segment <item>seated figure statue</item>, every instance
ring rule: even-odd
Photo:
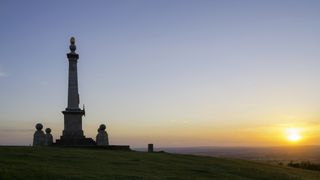
[[[52,145],[53,143],[53,136],[49,133],[51,133],[51,129],[50,128],[46,128],[45,133],[46,131],[45,138],[45,145],[48,146]]]
[[[45,141],[45,135],[43,131],[42,132],[43,125],[41,123],[37,123],[36,126],[35,126],[37,130],[36,131],[34,134],[33,141],[33,146],[43,146]]]
[[[101,124],[98,130],[98,133],[96,137],[96,142],[98,146],[107,146],[109,145],[108,136],[107,132],[105,131],[106,127],[104,124]]]

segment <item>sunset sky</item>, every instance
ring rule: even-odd
[[[144,147],[149,143],[164,147],[193,146],[267,146],[290,145],[320,145],[320,0],[314,0],[142,0],[68,1],[0,0],[0,145],[31,145],[35,124],[39,122],[52,129],[54,139],[60,138],[63,128],[63,115],[61,111],[67,107],[67,93],[68,63],[66,55],[69,51],[69,40],[72,35],[76,38],[77,52],[80,56],[78,64],[80,103],[86,105],[86,115],[83,120],[83,128],[86,136],[95,138],[98,126],[102,123],[106,123],[111,144],[128,144],[134,147]]]

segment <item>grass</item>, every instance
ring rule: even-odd
[[[279,179],[283,180],[288,179],[320,179],[320,173],[318,172],[292,168],[242,160],[188,155],[183,155],[163,153],[153,153],[133,152],[117,151],[94,149],[68,148],[43,148],[21,147],[0,147],[0,179],[134,179],[179,179],[183,180],[188,179],[270,179]]]

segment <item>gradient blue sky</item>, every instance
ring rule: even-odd
[[[303,144],[319,144],[320,132],[320,50],[320,0],[267,0],[263,1],[249,0],[168,0],[61,1],[28,1],[0,0],[0,144],[31,144],[35,123],[40,122],[53,129],[54,138],[58,138],[63,128],[63,116],[61,112],[67,105],[67,57],[69,38],[75,36],[80,59],[78,64],[80,103],[85,104],[87,113],[83,123],[86,136],[95,137],[99,124],[106,122],[111,144],[129,144],[135,147],[143,146],[151,142],[158,146],[243,145],[282,145],[286,144],[282,137],[286,128],[298,128],[304,138]]]

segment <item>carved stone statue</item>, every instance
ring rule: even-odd
[[[42,132],[43,125],[41,123],[37,123],[36,126],[35,126],[37,130],[36,131],[34,134],[33,141],[33,146],[43,146],[45,141],[45,135],[43,131]]]
[[[107,146],[109,145],[108,136],[107,132],[105,131],[106,127],[104,124],[101,124],[98,130],[98,133],[96,137],[96,142],[98,146]]]
[[[49,133],[51,133],[51,129],[50,128],[46,128],[45,133],[46,131],[45,138],[45,145],[48,146],[52,145],[53,143],[53,136]]]

